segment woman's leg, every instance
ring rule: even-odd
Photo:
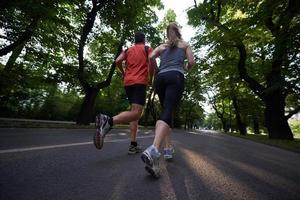
[[[165,121],[159,120],[156,123],[155,132],[155,136],[153,144],[157,149],[159,149],[162,142],[165,138],[165,137],[169,135],[170,131],[170,127],[169,126]]]

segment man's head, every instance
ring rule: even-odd
[[[145,43],[145,34],[143,32],[139,31],[135,33],[135,43]]]

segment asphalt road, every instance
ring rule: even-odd
[[[151,200],[168,199],[172,200],[201,199],[225,200],[230,199],[248,199],[263,200],[267,199],[290,200],[300,199],[300,154],[226,135],[207,131],[200,131],[186,132],[182,130],[175,130],[172,135],[176,153],[173,162],[167,162],[161,159],[161,179],[155,179],[146,173],[139,154],[135,155],[126,155],[129,144],[128,131],[119,129],[113,130],[107,137],[102,151],[95,149],[92,143],[93,130],[47,129],[0,129],[0,200],[19,199],[37,200],[46,199],[83,199],[91,200],[95,199],[104,200],[108,199],[117,200]],[[153,131],[139,130],[139,143],[146,147],[153,141]]]

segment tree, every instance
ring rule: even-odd
[[[130,1],[103,1],[99,2],[95,0],[92,0],[91,10],[87,14],[82,31],[79,43],[78,55],[79,65],[78,72],[77,72],[79,81],[83,89],[85,96],[77,121],[77,124],[88,124],[92,118],[91,114],[94,109],[96,96],[100,90],[106,87],[110,84],[115,68],[115,64],[112,60],[116,58],[121,53],[123,44],[126,37],[133,33],[134,30],[150,27],[146,24],[153,24],[152,20],[157,18],[150,18],[154,14],[150,6],[159,6],[161,1],[140,1],[136,2]],[[114,57],[110,56],[105,53],[112,62],[110,70],[105,81],[100,82],[96,80],[88,81],[89,74],[84,72],[88,62],[84,61],[84,48],[87,44],[87,40],[93,40],[93,37],[88,38],[95,24],[96,17],[99,12],[102,31],[99,33],[105,34],[105,29],[108,29],[110,33],[120,40],[118,46],[117,52]],[[99,45],[106,45],[107,43],[103,42]]]
[[[65,74],[57,74],[57,68],[61,69],[67,59],[72,52],[74,42],[73,37],[77,30],[69,23],[73,10],[75,13],[75,4],[80,4],[82,1],[73,1],[63,0],[51,1],[47,0],[39,1],[15,1],[13,0],[3,4],[0,10],[1,37],[0,50],[4,65],[0,69],[0,104],[3,115],[23,117],[29,108],[38,108],[45,100],[45,98],[53,87],[57,88],[59,83]],[[70,76],[72,70],[60,70],[68,72],[66,76]],[[7,59],[3,58],[6,54]],[[80,18],[80,12],[78,14]]]
[[[203,22],[207,29],[207,34],[215,36],[210,42],[214,45],[213,51],[216,51],[220,46],[224,46],[234,48],[238,53],[237,68],[240,79],[246,82],[253,93],[263,101],[265,106],[265,124],[268,130],[269,137],[275,139],[293,139],[293,135],[287,121],[292,114],[298,112],[300,108],[296,106],[289,114],[285,115],[286,100],[287,96],[298,94],[294,91],[299,91],[299,85],[294,85],[290,78],[292,74],[288,66],[293,64],[293,57],[288,54],[288,49],[295,45],[292,41],[299,37],[296,30],[299,26],[299,15],[300,9],[299,2],[295,0],[283,1],[275,1],[265,0],[260,3],[256,1],[210,1],[205,1],[189,11],[190,22],[197,27]],[[251,68],[249,67],[260,63],[260,69]],[[258,77],[259,75],[265,77],[261,83]],[[299,102],[299,96],[296,101]]]

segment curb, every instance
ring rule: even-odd
[[[60,121],[42,120],[28,119],[8,118],[0,118],[0,128],[67,128],[90,129],[94,128],[94,123],[90,123],[90,125],[77,125],[76,122],[68,121]]]

